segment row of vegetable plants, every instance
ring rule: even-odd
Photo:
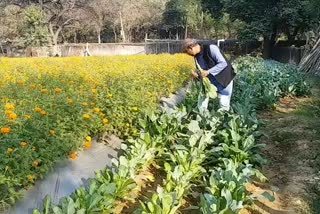
[[[125,200],[133,200],[129,193],[139,186],[134,181],[137,174],[152,164],[157,164],[166,175],[163,181],[151,198],[140,201],[141,207],[134,213],[172,213],[183,212],[182,208],[188,195],[196,195],[197,204],[188,208],[203,213],[236,213],[255,200],[255,196],[250,195],[245,189],[245,184],[255,177],[263,181],[267,179],[257,169],[266,162],[259,154],[259,149],[263,146],[257,143],[260,135],[258,131],[259,123],[256,117],[257,110],[273,106],[279,97],[289,95],[307,95],[311,92],[302,75],[295,67],[271,61],[265,61],[258,58],[245,57],[237,60],[234,64],[238,74],[234,91],[233,112],[229,113],[218,110],[214,102],[211,102],[208,109],[200,112],[197,105],[203,98],[202,87],[206,87],[208,92],[204,96],[214,96],[208,86],[199,82],[194,82],[185,100],[176,108],[170,111],[160,111],[146,116],[139,122],[140,130],[138,136],[129,138],[123,146],[125,153],[114,161],[113,167],[97,173],[96,178],[91,178],[89,186],[79,188],[70,196],[64,198],[56,205],[47,197],[41,210],[34,210],[34,213],[114,213],[118,202]],[[265,192],[262,196],[272,199],[272,197]]]

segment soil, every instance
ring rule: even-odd
[[[300,98],[287,97],[280,100],[274,110],[261,113],[260,120],[264,123],[260,130],[264,135],[261,140],[266,146],[263,150],[264,157],[267,158],[269,163],[262,168],[262,171],[269,180],[267,184],[262,185],[258,183],[251,184],[248,188],[252,193],[260,193],[267,191],[275,196],[276,200],[272,203],[267,200],[261,200],[254,205],[251,211],[253,213],[269,213],[273,214],[284,213],[300,214],[320,213],[320,117],[320,79],[312,80],[313,89],[312,90],[312,96]]]

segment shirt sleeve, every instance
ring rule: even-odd
[[[222,71],[227,67],[227,63],[225,59],[221,53],[219,48],[215,45],[210,45],[210,51],[212,56],[217,63],[215,66],[208,70],[208,72],[214,76],[218,74]]]

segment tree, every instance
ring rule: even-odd
[[[239,19],[245,22],[247,25],[241,33],[241,39],[248,40],[263,38],[263,56],[266,58],[270,58],[271,54],[271,48],[276,42],[277,37],[282,34],[286,35],[289,40],[294,40],[298,33],[302,33],[312,25],[312,18],[307,9],[312,0],[253,0],[255,1],[249,0],[236,1],[230,0],[223,0],[224,8],[231,16],[232,19]]]
[[[26,46],[43,46],[48,44],[49,36],[48,28],[47,28],[46,24],[45,15],[43,11],[39,7],[35,6],[29,6],[24,12],[24,28],[23,26],[25,33],[23,39],[25,41],[23,41]]]

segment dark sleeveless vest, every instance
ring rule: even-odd
[[[225,59],[227,63],[227,67],[218,74],[213,77],[217,80],[218,84],[219,82],[223,87],[227,87],[232,80],[233,80],[236,75],[236,74],[234,71],[234,69],[229,61],[225,56],[221,50],[220,51],[221,53]],[[211,54],[210,47],[210,45],[202,45],[203,57],[208,67],[208,69],[210,69],[216,65],[217,63]],[[209,77],[210,80],[210,74],[208,77]]]

